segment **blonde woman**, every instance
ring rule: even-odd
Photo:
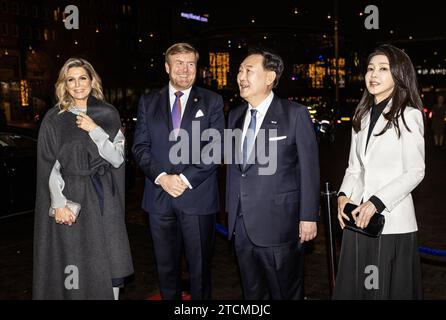
[[[46,113],[39,132],[37,158],[37,189],[35,215],[33,299],[119,299],[119,289],[123,284],[125,277],[133,274],[133,268],[124,217],[125,212],[124,193],[124,136],[120,130],[120,118],[117,110],[105,102],[100,78],[90,63],[83,59],[69,58],[61,69],[55,86],[56,90],[57,105]]]

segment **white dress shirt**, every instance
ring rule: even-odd
[[[174,103],[176,98],[175,93],[178,91],[180,91],[184,94],[180,97],[181,107],[181,117],[183,117],[186,106],[191,90],[192,87],[189,88],[185,90],[179,90],[175,89],[171,83],[169,81],[169,94],[170,110],[172,111]]]
[[[251,110],[253,109],[257,110],[256,117],[256,122],[255,137],[256,137],[260,129],[265,116],[267,112],[274,97],[274,93],[271,91],[269,95],[255,108],[250,104],[248,104],[248,109],[246,113],[244,123],[242,135],[242,139],[241,150],[239,151],[243,152],[243,142],[245,138],[251,119]],[[251,150],[248,150],[248,154],[250,154]]]
[[[180,98],[181,106],[181,118],[183,117],[186,106],[191,90],[192,87],[180,91],[184,93],[183,94]],[[169,94],[170,110],[172,111],[174,103],[176,98],[175,93],[180,90],[178,90],[174,88],[171,82],[169,82]],[[193,188],[186,177],[182,174],[179,174],[180,177],[187,186],[191,189]],[[168,173],[164,172],[163,172],[159,174],[155,180],[155,184],[159,185],[159,178],[164,175]]]

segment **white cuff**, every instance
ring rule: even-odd
[[[193,188],[186,177],[182,174],[179,175],[180,177],[183,181],[188,187],[189,189],[193,189]]]
[[[65,208],[67,201],[64,197],[63,199],[53,200],[51,204],[51,207],[54,209],[61,208]]]
[[[96,128],[88,133],[92,140],[96,142],[101,142],[109,138],[109,136],[101,127],[97,126],[96,127]]]
[[[155,182],[153,182],[157,185],[160,185],[159,180],[160,176],[161,178],[162,176],[168,174],[165,172],[163,172],[159,174],[155,180]]]

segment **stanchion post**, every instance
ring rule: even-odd
[[[328,269],[328,277],[330,293],[330,297],[332,295],[335,284],[336,274],[337,270],[336,255],[336,244],[335,240],[333,220],[332,215],[332,201],[337,193],[330,190],[330,183],[326,181],[325,186],[325,190],[321,194],[323,198],[322,205],[323,212],[325,212],[325,220],[327,259]]]

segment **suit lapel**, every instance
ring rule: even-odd
[[[242,152],[242,148],[243,140],[241,139],[235,139],[234,147],[233,154],[235,158],[233,163],[237,163],[240,170],[241,171],[243,171],[243,165],[242,163],[243,159]],[[239,129],[241,133],[242,132],[243,132],[244,121],[246,116],[246,113],[248,109],[248,104],[245,104],[238,118],[235,123],[235,128],[233,129]]]
[[[159,92],[159,111],[168,129],[169,134],[173,129],[171,115],[171,111],[169,97],[169,93],[168,86],[164,86]]]
[[[192,121],[194,118],[198,108],[199,102],[202,98],[199,96],[195,87],[192,87],[191,91],[190,92],[184,113],[181,122],[181,128],[187,130],[191,128]]]
[[[366,149],[367,136],[368,132],[370,123],[370,110],[363,118],[361,122],[361,127],[360,136],[358,133],[359,139],[358,137],[359,141],[360,153],[362,159],[365,159]]]

